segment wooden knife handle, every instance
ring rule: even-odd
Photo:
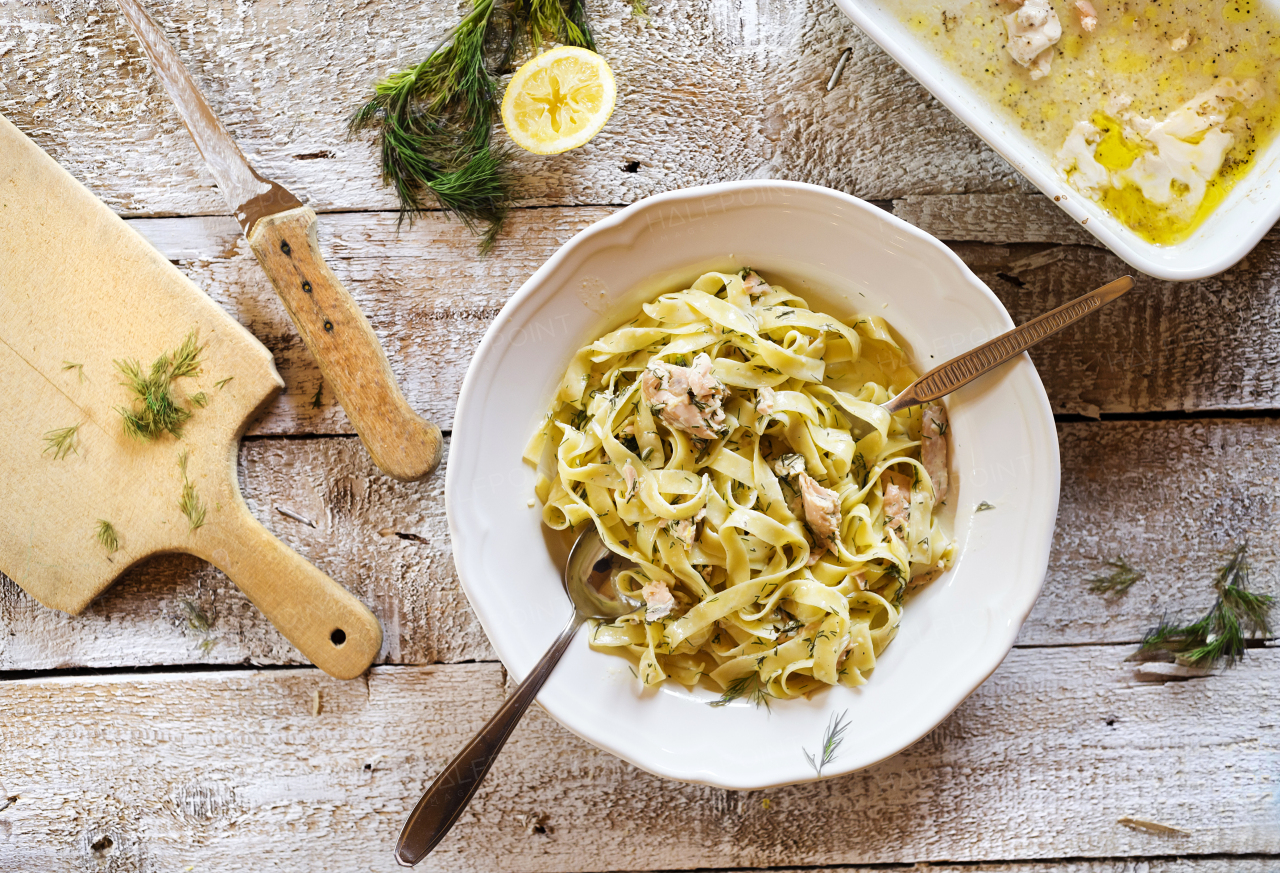
[[[289,313],[304,342],[376,465],[389,475],[403,481],[415,481],[429,474],[440,461],[442,443],[440,430],[412,410],[401,393],[382,348],[367,319],[322,258],[317,242],[317,216],[310,208],[303,206],[257,220],[248,237],[251,247]]]
[[[278,539],[244,508],[224,524],[210,525],[200,531],[198,555],[223,571],[275,627],[317,667],[338,679],[352,679],[363,673],[380,653],[383,632],[376,616],[352,594]]]

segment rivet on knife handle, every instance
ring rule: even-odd
[[[324,261],[318,249],[315,212],[304,206],[260,218],[249,232],[248,242],[288,311],[303,340],[375,463],[391,476],[406,481],[418,480],[435,468],[441,454],[441,434],[437,427],[416,414],[404,399],[373,329],[350,295]]]

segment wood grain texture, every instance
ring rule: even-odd
[[[1258,590],[1280,595],[1280,473],[1280,420],[1067,423],[1059,426],[1063,470],[1061,503],[1046,585],[1018,640],[1025,647],[1135,642],[1165,614],[1195,618],[1212,605],[1211,576],[1230,544],[1248,538]],[[254,514],[288,543],[371,606],[386,630],[379,662],[398,664],[492,660],[494,656],[456,581],[444,515],[443,470],[423,483],[398,483],[376,470],[354,438],[252,440],[242,447],[242,485]],[[197,663],[298,664],[298,656],[221,574],[192,559],[161,558],[135,568],[76,619],[44,609],[0,578],[0,670]],[[1087,592],[1089,578],[1106,570],[1104,561],[1122,555],[1148,576],[1115,601]],[[998,493],[1023,474],[1015,460],[961,485],[964,501],[995,500],[996,509],[979,517],[986,523],[999,521]],[[277,507],[285,507],[317,523],[315,530],[278,514]]]
[[[326,263],[319,250],[316,213],[304,206],[260,218],[250,229],[248,242],[327,384],[377,466],[391,476],[402,481],[416,481],[428,475],[440,461],[443,441],[439,428],[423,419],[407,404],[381,346],[366,317]]]
[[[1265,240],[1241,265],[1220,276],[1191,283],[1164,283],[1140,276],[1136,289],[1106,309],[1032,351],[1055,412],[1083,414],[1280,408],[1280,383],[1273,377],[1274,362],[1280,360],[1279,241]],[[321,252],[371,321],[410,404],[447,430],[470,356],[499,309],[547,257],[579,230],[614,211],[606,206],[569,209],[517,210],[511,220],[512,234],[489,258],[476,258],[470,236],[458,224],[431,217],[397,231],[393,213],[326,214],[320,224]],[[272,350],[287,388],[251,430],[255,435],[353,432],[300,340],[231,219],[211,218],[133,220],[132,224]],[[999,296],[1019,324],[1131,270],[1112,254],[1089,246],[959,244],[952,247]],[[930,352],[940,361],[989,340],[989,336],[939,336]],[[580,338],[560,339],[551,324],[543,333],[512,338],[512,342],[575,342]],[[311,405],[319,388],[320,407]]]
[[[837,187],[868,199],[892,199],[914,194],[1033,190],[1012,168],[979,140],[825,0],[654,0],[647,21],[636,19],[625,2],[594,3],[589,8],[599,46],[619,81],[618,109],[604,131],[587,146],[556,158],[518,157],[519,198],[528,205],[626,203],[663,190],[751,176],[789,178]],[[346,140],[346,120],[368,95],[375,79],[416,62],[458,18],[458,6],[446,0],[406,6],[348,1],[316,3],[165,0],[147,5],[211,104],[257,169],[321,211],[391,208],[395,201],[380,185],[370,143]],[[135,38],[114,7],[99,0],[0,4],[0,109],[117,210],[130,215],[226,214],[227,210],[181,122],[151,75]],[[839,88],[824,90],[838,57],[845,47],[853,49]]]
[[[864,772],[819,783],[758,792],[730,792],[651,777],[574,737],[536,708],[517,730],[474,803],[425,869],[468,871],[598,871],[1180,855],[1280,853],[1280,729],[1269,710],[1280,680],[1280,650],[1257,650],[1237,668],[1209,679],[1175,683],[1135,683],[1121,647],[1018,651],[941,726],[906,752]],[[0,777],[13,801],[0,815],[8,840],[0,840],[0,868],[51,871],[107,866],[112,870],[228,869],[250,857],[257,869],[393,870],[393,836],[421,788],[496,707],[504,691],[502,670],[494,664],[376,669],[362,683],[336,683],[311,670],[29,680],[0,684],[0,742],[6,750]],[[1153,821],[1187,831],[1184,836],[1155,836],[1122,827],[1122,816]]]

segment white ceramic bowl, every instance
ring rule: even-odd
[[[1214,275],[1227,269],[1246,256],[1280,217],[1280,186],[1271,185],[1280,164],[1280,137],[1258,156],[1253,167],[1189,239],[1172,246],[1160,246],[1147,242],[1086,197],[1075,192],[1052,166],[1049,158],[958,74],[948,69],[931,48],[874,0],[835,0],[836,5],[858,26],[971,129],[1095,237],[1133,267],[1155,277],[1182,282]]]
[[[839,318],[861,311],[885,316],[905,340],[919,368],[926,368],[1013,327],[1000,302],[948,249],[921,231],[854,197],[806,184],[762,181],[709,185],[648,198],[580,232],[533,275],[498,314],[470,365],[457,407],[446,480],[447,510],[456,566],[468,597],[500,658],[517,680],[526,676],[570,617],[570,605],[561,585],[562,553],[544,538],[539,507],[532,507],[534,474],[520,459],[524,444],[543,415],[574,350],[635,315],[641,300],[681,287],[704,271],[751,265]],[[733,789],[751,789],[814,779],[802,750],[818,748],[830,716],[848,710],[851,726],[827,776],[850,772],[893,755],[930,732],[990,674],[1007,654],[1039,591],[1046,570],[1059,493],[1059,459],[1055,427],[1046,395],[1030,360],[1024,357],[952,395],[950,402],[958,506],[955,524],[960,556],[955,566],[908,603],[900,632],[862,689],[825,689],[807,700],[775,701],[769,710],[741,701],[719,709],[706,705],[716,694],[673,685],[642,693],[625,658],[591,651],[582,632],[537,699],[552,716],[581,737],[656,775]],[[997,508],[974,515],[974,506],[984,500]]]

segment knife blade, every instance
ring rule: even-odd
[[[439,429],[413,411],[399,389],[382,346],[353,298],[325,263],[318,247],[316,214],[287,189],[257,173],[205,99],[161,29],[136,0],[119,0],[120,8],[137,35],[153,69],[172,100],[254,252],[337,399],[377,466],[394,478],[410,482],[428,475],[440,460],[442,441]]]

